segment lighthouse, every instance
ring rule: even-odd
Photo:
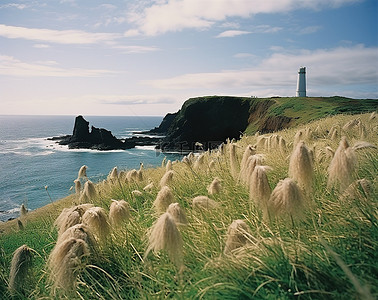
[[[299,97],[306,97],[306,67],[300,67],[298,71],[298,76],[297,85],[296,96]]]

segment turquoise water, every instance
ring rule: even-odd
[[[69,195],[71,186],[76,178],[79,168],[83,165],[88,165],[87,174],[92,182],[97,182],[105,178],[112,168],[116,166],[121,169],[128,169],[139,168],[141,161],[146,168],[160,165],[164,157],[173,160],[179,158],[179,154],[163,154],[150,147],[141,147],[129,150],[101,151],[81,149],[77,150],[69,150],[67,146],[61,146],[52,141],[46,139],[50,137],[72,134],[75,116],[0,116],[0,220],[4,221],[10,218],[18,217],[21,204],[25,204],[31,210],[38,208],[51,202],[48,192],[53,201]],[[117,117],[83,116],[92,126],[109,129],[118,138],[130,137],[132,132],[148,130],[159,125],[162,119],[161,117]]]

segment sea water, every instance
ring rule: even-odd
[[[160,165],[165,156],[172,160],[179,159],[180,155],[175,153],[165,154],[155,150],[153,146],[139,147],[127,150],[102,151],[83,149],[70,149],[66,146],[59,145],[54,141],[48,140],[48,138],[72,134],[75,118],[74,116],[0,116],[0,221],[5,221],[9,219],[18,217],[21,204],[25,205],[30,211],[69,195],[73,182],[77,177],[78,171],[82,165],[88,165],[87,174],[91,181],[96,182],[104,180],[112,168],[116,166],[120,169],[130,170],[139,167],[141,162],[146,167],[154,167]],[[83,116],[93,126],[109,130],[118,138],[124,138],[131,137],[134,132],[146,131],[159,125],[162,119],[161,117],[117,117]]]

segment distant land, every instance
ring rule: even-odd
[[[134,137],[122,140],[115,138],[109,130],[93,127],[89,131],[89,123],[81,116],[76,117],[73,135],[53,138],[63,145],[67,145],[71,148],[85,148],[101,150],[129,149],[139,145],[154,145],[162,151],[189,151],[213,149],[217,147],[228,139],[239,139],[242,134],[252,135],[257,132],[268,133],[303,124],[322,118],[338,114],[355,114],[371,112],[376,110],[378,106],[378,99],[355,99],[337,96],[329,97],[277,97],[265,98],[222,96],[203,96],[205,97],[189,98],[177,113],[168,113],[164,118],[159,126],[143,133],[147,135],[155,135],[157,138],[145,137]]]

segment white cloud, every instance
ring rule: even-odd
[[[118,45],[120,46],[115,46],[112,48],[123,50],[125,54],[126,53],[146,53],[158,51],[161,50],[157,47],[151,46],[134,46],[132,45],[126,46]]]
[[[7,3],[9,4],[0,5],[0,9],[7,8],[15,8],[21,10],[25,9],[26,7],[27,9],[27,5],[23,4],[13,3]]]
[[[232,37],[248,34],[252,33],[248,31],[234,30],[227,30],[229,31],[225,31],[216,36],[216,38]]]
[[[34,44],[33,47],[36,48],[43,49],[50,48],[50,45],[44,44]]]
[[[268,87],[276,89],[296,85],[297,69],[302,65],[307,66],[307,77],[309,86],[325,87],[326,86],[343,86],[346,88],[351,85],[378,85],[378,48],[368,48],[361,45],[349,48],[342,47],[333,49],[303,50],[291,53],[275,53],[255,67],[251,68],[236,70],[224,70],[219,72],[209,73],[198,73],[186,74],[171,78],[149,81],[145,81],[145,83],[161,89],[214,89],[219,90],[227,88],[234,89],[264,88]]]
[[[318,31],[323,27],[320,26],[310,26],[300,29],[298,33],[302,35],[310,34],[314,33]]]
[[[97,77],[107,75],[115,73],[108,70],[90,69],[86,69],[74,68],[68,69],[50,66],[53,65],[57,65],[57,63],[52,61],[32,63],[23,62],[11,56],[0,55],[0,75],[10,76],[27,77]]]
[[[236,17],[247,18],[257,14],[282,13],[299,9],[320,9],[324,7],[336,7],[351,3],[361,1],[359,0],[313,0],[309,1],[297,0],[284,0],[280,1],[274,0],[177,0],[168,0],[166,1],[150,2],[139,5],[129,13],[129,22],[134,23],[137,27],[139,33],[147,35],[156,35],[168,32],[180,31],[187,28],[192,28],[201,30],[210,28],[216,22],[227,20],[230,17]]]
[[[236,54],[232,57],[239,58],[245,58],[256,57],[256,56],[250,53],[238,53]]]
[[[79,30],[58,30],[42,29],[30,28],[11,26],[0,24],[0,36],[15,39],[19,38],[23,39],[48,42],[62,44],[91,44],[111,42],[121,37],[121,35],[110,33],[91,33]]]
[[[114,105],[132,105],[153,104],[168,104],[173,103],[178,99],[170,95],[152,95],[142,94],[136,95],[106,94],[102,95],[95,94],[91,95],[85,95],[74,98],[78,101],[91,101],[103,104]]]

